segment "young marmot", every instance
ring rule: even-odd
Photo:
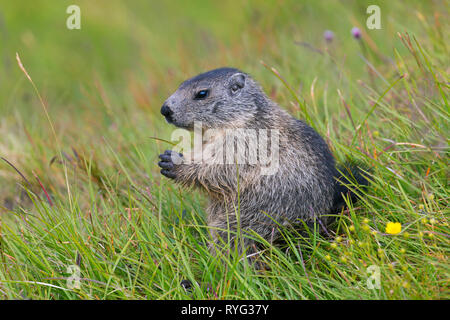
[[[222,153],[212,151],[209,158],[193,162],[191,157],[169,150],[159,156],[161,160],[159,164],[163,175],[185,186],[195,186],[207,192],[210,200],[207,210],[209,226],[215,242],[234,240],[239,230],[244,234],[239,243],[239,249],[256,249],[255,242],[248,237],[254,232],[269,241],[276,239],[279,232],[277,227],[297,224],[301,225],[301,220],[310,225],[320,219],[320,225],[325,225],[331,221],[330,215],[339,213],[345,203],[343,196],[348,195],[355,201],[355,196],[341,182],[349,183],[336,168],[334,159],[326,143],[315,130],[302,121],[294,118],[267,97],[258,83],[247,74],[233,68],[220,68],[196,76],[182,83],[176,91],[163,104],[161,112],[168,122],[178,127],[193,130],[195,123],[201,123],[203,130],[215,129],[216,134],[203,141],[203,146],[220,146],[224,144],[226,132],[242,132],[241,129],[253,130],[258,133],[269,132],[269,136],[278,138],[264,144],[270,149],[276,145],[275,169],[265,174],[261,171],[262,163],[247,163],[226,161]],[[253,139],[247,139],[233,147],[241,160],[252,157],[260,160],[263,153],[244,151],[255,140],[253,135]],[[355,166],[342,166],[351,177],[360,185],[366,185],[367,181]],[[260,143],[252,144],[261,149]]]

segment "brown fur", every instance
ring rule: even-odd
[[[307,223],[314,223],[319,217],[325,224],[329,221],[328,215],[336,210],[337,192],[345,192],[337,182],[338,173],[335,167],[335,161],[327,145],[317,132],[305,123],[294,118],[267,97],[261,88],[250,76],[235,69],[225,68],[211,71],[188,80],[167,100],[162,110],[168,121],[179,127],[192,129],[194,121],[201,121],[207,128],[220,129],[274,129],[279,131],[279,168],[273,175],[261,175],[261,164],[218,164],[210,161],[176,164],[166,156],[174,153],[169,151],[162,155],[160,164],[162,173],[184,186],[200,188],[209,195],[208,224],[216,244],[222,241],[234,241],[238,232],[244,233],[238,247],[252,250],[256,248],[255,241],[248,236],[255,233],[270,242],[279,235],[279,225],[286,226],[299,223],[301,219]],[[224,135],[220,132],[204,143],[204,147],[224,144]],[[209,89],[207,98],[196,99],[196,92],[205,88]],[[246,151],[247,142],[236,145],[237,153]],[[236,82],[239,86],[237,93],[229,88],[236,88]],[[210,160],[221,155],[212,153]],[[187,153],[183,158],[189,158]]]

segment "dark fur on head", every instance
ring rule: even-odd
[[[183,82],[176,91],[166,101],[164,105],[172,111],[169,117],[166,116],[167,121],[181,128],[192,129],[194,122],[201,122],[205,128],[223,128],[242,127],[242,124],[251,121],[266,103],[262,101],[258,104],[253,103],[256,97],[267,99],[259,85],[248,75],[237,69],[231,68],[219,68],[196,76]],[[198,98],[197,94],[203,91],[208,92],[204,98]],[[231,104],[234,108],[229,108]]]

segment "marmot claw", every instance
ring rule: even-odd
[[[159,158],[162,160],[158,162],[158,165],[162,168],[160,172],[161,172],[161,174],[169,178],[174,179],[176,178],[176,175],[174,171],[176,165],[179,164],[180,157],[183,157],[183,155],[179,153],[177,153],[171,150],[166,150],[164,153],[159,155]]]

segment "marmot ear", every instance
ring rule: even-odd
[[[246,78],[245,74],[241,73],[236,73],[230,77],[228,84],[229,91],[231,95],[234,95],[238,93],[245,85]]]

